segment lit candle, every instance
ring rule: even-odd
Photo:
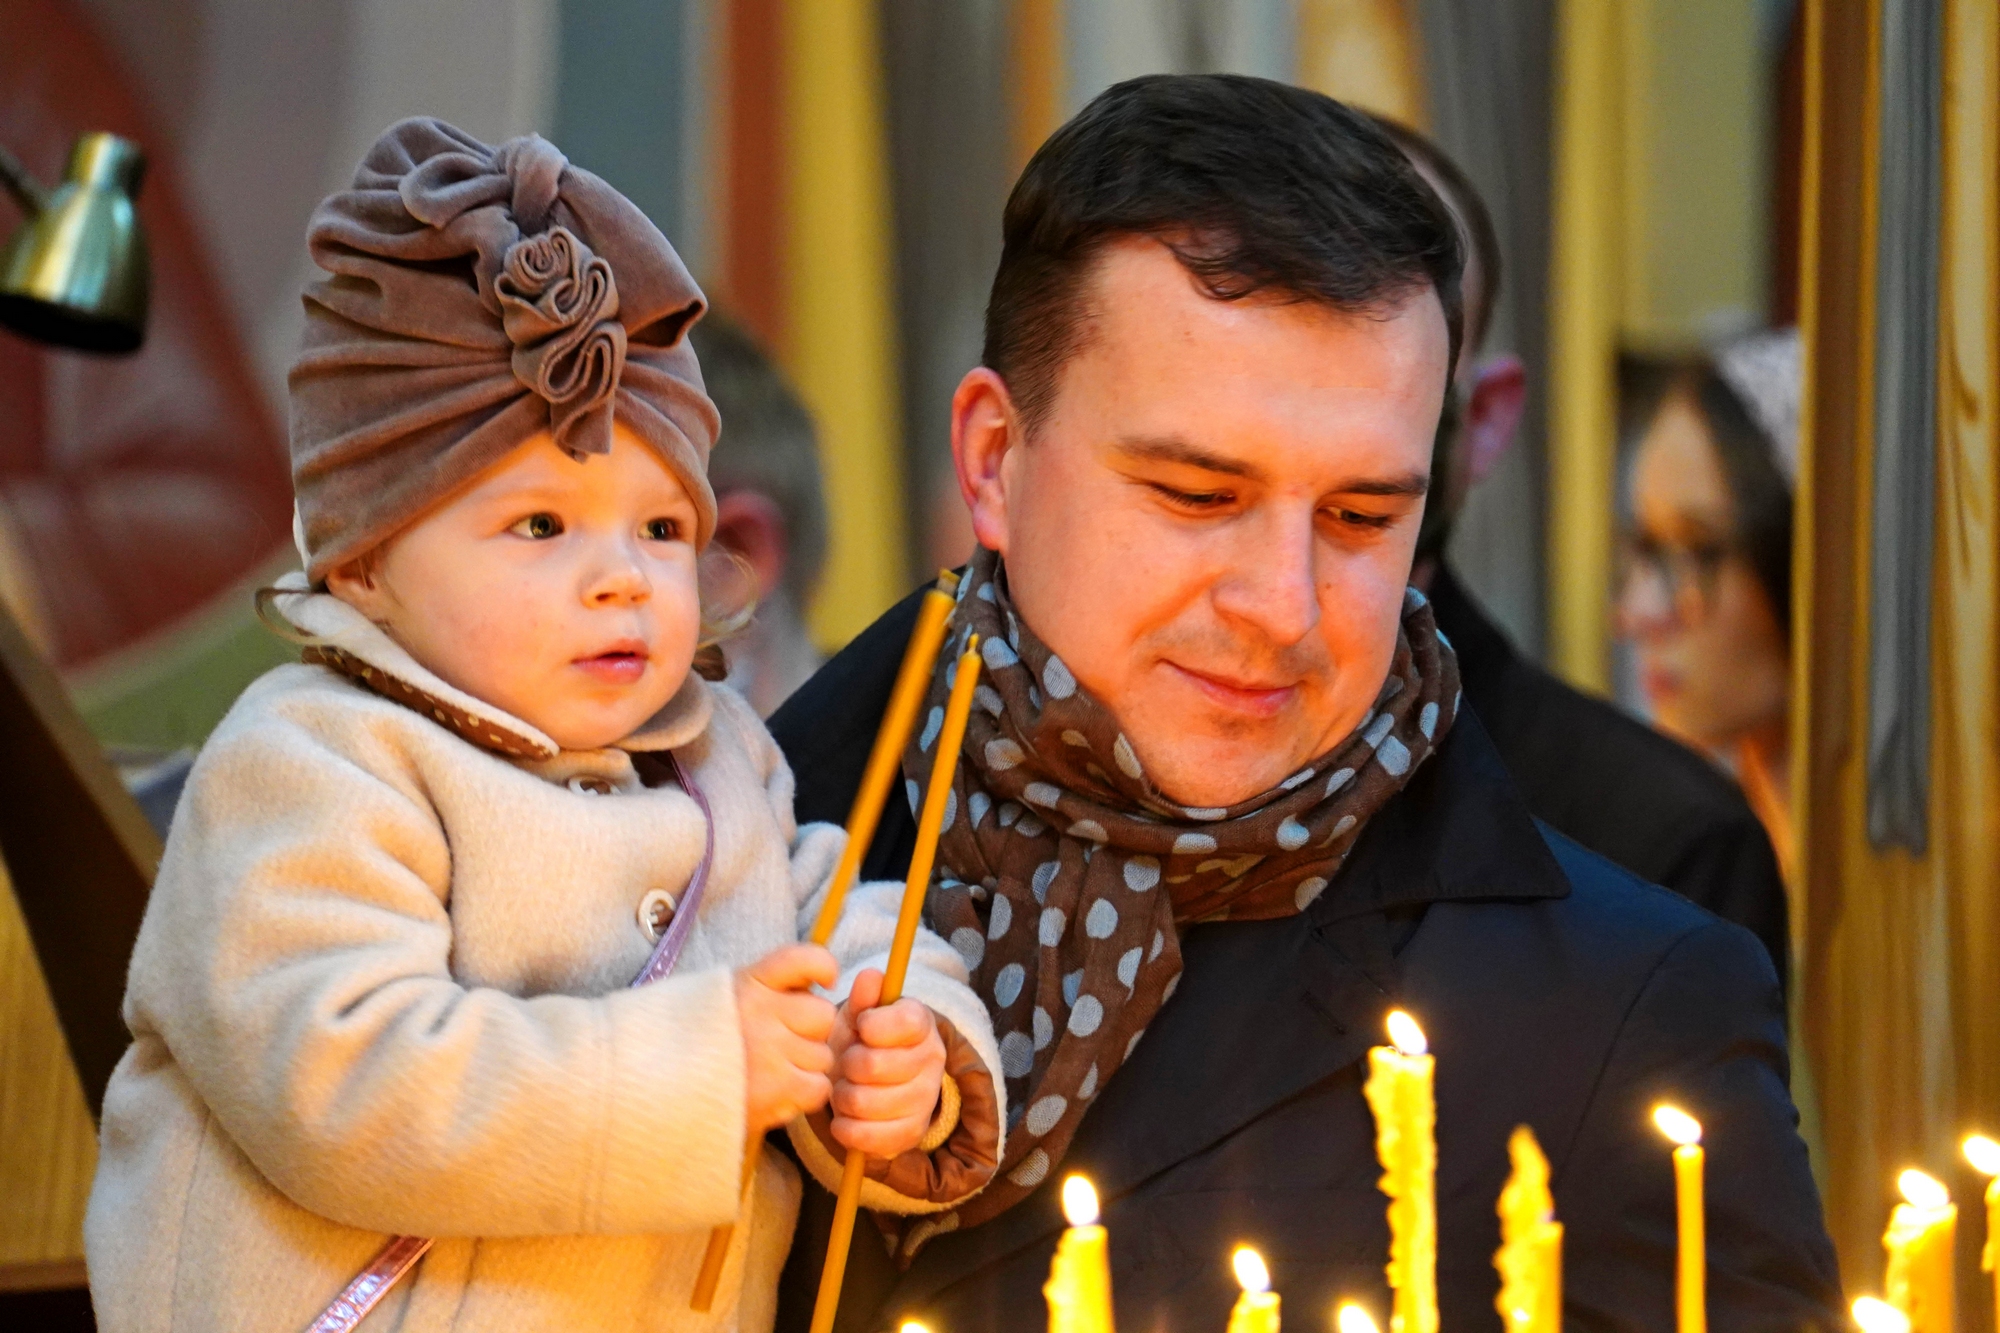
[[[1976,1170],[1990,1178],[1984,1196],[1987,1213],[1987,1227],[1981,1262],[1982,1269],[1992,1274],[1995,1288],[1995,1327],[2000,1330],[2000,1143],[1981,1135],[1967,1137],[1963,1145],[1964,1154]]]
[[[1919,1170],[1905,1170],[1897,1180],[1905,1201],[1894,1208],[1883,1241],[1888,1257],[1885,1285],[1885,1299],[1908,1318],[1912,1333],[1951,1333],[1954,1320],[1954,1254],[1957,1213],[1945,1185]]]
[[[1098,1222],[1099,1206],[1093,1186],[1081,1175],[1070,1175],[1063,1184],[1062,1204],[1069,1226],[1060,1239],[1044,1291],[1049,1308],[1048,1333],[1112,1333],[1113,1327],[1107,1232]]]
[[[1530,1128],[1519,1125],[1508,1142],[1513,1169],[1497,1203],[1503,1241],[1494,1261],[1502,1282],[1496,1304],[1508,1333],[1561,1333],[1561,1263],[1562,1225],[1554,1220],[1553,1200],[1549,1187],[1550,1168]]]
[[[1260,1254],[1249,1246],[1239,1246],[1232,1255],[1232,1265],[1242,1293],[1233,1307],[1226,1333],[1280,1333],[1279,1296],[1270,1290],[1269,1272]]]
[[[1663,1105],[1655,1109],[1654,1121],[1663,1134],[1677,1145],[1673,1154],[1677,1191],[1678,1233],[1677,1311],[1679,1333],[1706,1333],[1705,1274],[1704,1151],[1700,1144],[1701,1126],[1694,1118],[1671,1106]]]
[[[920,1322],[913,1320],[906,1320],[899,1327],[899,1333],[930,1333],[928,1327]]]
[[[1864,1296],[1855,1300],[1851,1308],[1855,1323],[1866,1333],[1910,1333],[1910,1322],[1902,1312],[1884,1301],[1871,1297]]]
[[[1347,1301],[1339,1306],[1336,1313],[1336,1328],[1339,1333],[1379,1333],[1378,1326],[1371,1316],[1360,1306]]]
[[[1389,1013],[1386,1024],[1392,1045],[1370,1050],[1370,1073],[1364,1091],[1376,1121],[1378,1158],[1384,1171],[1379,1185],[1390,1201],[1387,1212],[1391,1238],[1388,1280],[1393,1292],[1390,1333],[1437,1333],[1436,1257],[1434,1057],[1428,1054],[1425,1036],[1415,1020],[1400,1010]]]

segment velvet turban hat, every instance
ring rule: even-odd
[[[311,218],[307,240],[313,260],[330,275],[307,286],[302,350],[290,373],[292,463],[300,539],[311,581],[387,539],[541,430],[578,459],[610,450],[613,416],[655,451],[682,482],[699,513],[698,549],[713,535],[716,506],[705,468],[720,425],[686,335],[706,307],[703,296],[667,240],[636,206],[596,176],[570,164],[555,147],[534,134],[491,147],[436,119],[407,119],[389,128],[364,157],[350,188],[325,199]]]

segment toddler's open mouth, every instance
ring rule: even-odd
[[[638,681],[644,674],[649,663],[649,657],[644,644],[636,640],[620,642],[593,656],[577,659],[574,664],[592,677],[609,684],[629,684]]]

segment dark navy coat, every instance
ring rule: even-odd
[[[1675,1207],[1670,1148],[1650,1123],[1653,1106],[1669,1099],[1704,1122],[1708,1150],[1709,1306],[1714,1333],[1842,1324],[1835,1262],[1789,1096],[1784,1011],[1772,963],[1755,936],[1585,850],[1529,816],[1476,716],[1466,710],[1437,754],[1371,822],[1340,875],[1305,913],[1281,920],[1203,925],[1185,930],[1182,984],[1087,1115],[1064,1162],[1038,1193],[983,1226],[939,1236],[900,1274],[863,1223],[852,1254],[839,1329],[876,1330],[921,1317],[938,1333],[1029,1333],[1047,1322],[1041,1287],[1060,1228],[1059,1181],[1072,1170],[1091,1176],[1105,1203],[1119,1333],[1220,1333],[1235,1293],[1228,1255],[1237,1242],[1254,1243],[1268,1259],[1289,1328],[1327,1329],[1337,1300],[1358,1299],[1385,1317],[1387,1234],[1371,1118],[1361,1092],[1367,1048],[1382,1042],[1385,1012],[1400,1005],[1421,1019],[1436,1057],[1441,1325],[1451,1333],[1497,1330],[1497,1198],[1508,1172],[1507,1139],[1516,1125],[1531,1125],[1550,1160],[1564,1250],[1568,1328],[1671,1330],[1674,1320]],[[914,597],[890,611],[785,704],[771,724],[797,775],[799,818],[844,821],[916,612]],[[810,1182],[780,1300],[778,1333],[805,1333],[817,1283],[832,1199]],[[901,879],[915,835],[909,809],[892,799],[863,874]]]

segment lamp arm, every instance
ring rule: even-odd
[[[38,214],[46,207],[47,193],[16,157],[4,147],[0,145],[0,182],[17,201],[24,212],[30,216]]]

